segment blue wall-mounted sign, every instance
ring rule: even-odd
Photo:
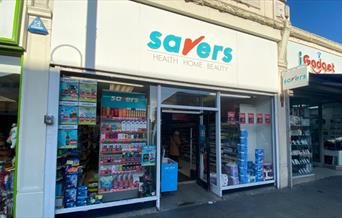
[[[29,32],[34,33],[45,35],[49,34],[48,33],[48,32],[40,17],[36,17],[29,26],[28,29]]]

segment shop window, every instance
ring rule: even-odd
[[[274,164],[273,159],[272,120],[272,101],[271,97],[249,95],[221,94],[221,145],[222,173],[221,186],[228,187],[253,183],[257,183],[274,180],[273,171]]]
[[[58,150],[56,180],[56,209],[84,206],[122,200],[154,196],[156,195],[156,112],[156,88],[148,85],[109,80],[105,78],[87,77],[82,78],[69,73],[63,73],[60,80]]]
[[[20,77],[20,65],[19,58],[0,56],[0,132],[0,217],[13,217],[13,193],[15,170],[16,145],[18,109]],[[18,68],[15,73],[12,69]]]
[[[206,92],[208,91],[194,90],[177,88],[169,87],[162,87],[161,95],[162,99],[162,104],[173,105],[193,106],[208,107],[216,107],[216,93]]]
[[[309,105],[301,104],[292,104],[290,111],[290,125],[291,147],[291,154],[292,172],[293,176],[307,175],[312,173],[312,149],[310,125],[310,117],[314,115],[313,112],[315,111],[310,109]]]

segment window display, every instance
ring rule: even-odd
[[[0,68],[0,119],[1,123],[0,128],[0,217],[4,217],[9,218],[13,217],[13,200],[14,194],[13,194],[15,171],[16,143],[17,145],[17,129],[19,89],[20,74],[3,73]]]
[[[292,170],[293,176],[307,175],[312,173],[312,150],[310,126],[310,110],[308,105],[292,105],[290,113],[290,128],[291,144]]]
[[[245,96],[229,94],[223,94],[221,98],[221,147],[222,169],[222,178],[226,178],[222,184],[223,187],[273,180],[273,157],[271,109],[272,101],[270,97],[256,96]]]
[[[149,143],[148,134],[148,92],[144,86],[119,82],[81,78],[69,75],[61,76],[60,89],[57,170],[56,177],[56,205],[57,209],[83,206],[133,198],[155,196],[156,146]]]

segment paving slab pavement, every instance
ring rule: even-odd
[[[291,189],[289,188],[279,190],[269,187],[239,192],[225,193],[223,200],[214,201],[212,204],[204,203],[197,205],[189,205],[168,210],[156,211],[152,204],[148,206],[144,205],[130,205],[126,207],[114,208],[109,208],[105,210],[91,211],[66,215],[57,217],[75,218],[73,217],[116,218],[124,217],[147,218],[207,218],[278,218],[342,218],[342,176],[336,176],[297,185]]]

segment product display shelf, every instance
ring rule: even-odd
[[[133,178],[143,173],[141,166],[141,154],[142,148],[147,142],[147,138],[146,117],[114,117],[110,118],[103,116],[101,118],[101,133],[99,157],[99,193],[104,195],[104,199],[107,201],[115,199],[137,197],[138,195],[138,184],[134,183]],[[122,170],[127,167],[134,168],[139,168],[139,170]],[[108,169],[109,166],[111,169],[107,171],[102,169]],[[109,140],[108,137],[112,137]]]
[[[216,128],[214,124],[210,124],[209,127],[210,132],[208,133],[209,135],[209,140],[210,152],[209,159],[210,171],[212,172],[216,172],[216,139],[215,128]]]
[[[290,125],[291,147],[291,153],[292,173],[294,177],[308,175],[312,174],[312,165],[313,159],[312,152],[311,133],[310,128],[311,128],[309,116],[309,109],[306,107],[291,108]]]
[[[221,125],[221,150],[222,168],[226,164],[230,162],[236,162],[238,158],[237,157],[237,145],[239,144],[240,140],[240,126],[237,124],[228,124],[226,119]]]

